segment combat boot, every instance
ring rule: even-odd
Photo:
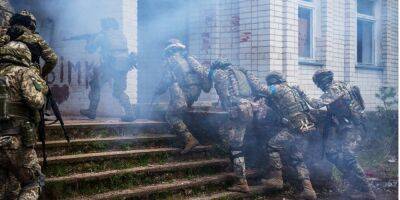
[[[81,111],[80,109],[80,114],[90,119],[95,119],[96,117],[96,111],[91,109],[82,109]]]
[[[182,149],[181,154],[185,154],[187,153],[195,147],[199,145],[200,144],[196,138],[191,134],[190,133],[186,133],[185,140],[185,146],[183,150]]]
[[[313,188],[310,180],[306,179],[304,180],[303,181],[303,191],[300,195],[301,198],[307,200],[316,200],[317,198],[317,196]]]
[[[124,107],[124,110],[126,114],[125,115],[121,117],[121,121],[126,122],[131,122],[135,120],[136,118],[136,117],[133,106],[129,103],[128,103],[122,107]]]
[[[133,113],[129,113],[121,117],[121,121],[126,122],[131,122],[135,120],[136,118],[135,114]]]
[[[268,179],[264,179],[261,181],[264,187],[264,189],[269,190],[279,190],[283,189],[283,184],[282,171],[280,170],[274,170],[269,173],[269,175]]]
[[[235,192],[250,193],[250,189],[248,185],[247,180],[243,178],[240,178],[235,184],[227,189],[229,191]]]

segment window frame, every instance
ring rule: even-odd
[[[373,9],[372,7],[373,12],[372,15],[363,14],[358,12],[358,3],[357,1],[356,12],[357,16],[356,23],[358,24],[359,20],[368,22],[372,23],[372,54],[371,52],[372,58],[372,62],[370,63],[366,63],[358,62],[358,34],[356,34],[356,60],[355,61],[357,66],[362,67],[369,67],[374,66],[374,67],[379,65],[380,59],[379,55],[381,54],[380,49],[376,48],[380,45],[378,43],[379,37],[381,33],[378,27],[380,26],[379,21],[380,16],[378,11],[379,11],[381,5],[381,1],[379,0],[372,0],[373,2]],[[356,33],[358,32],[358,25],[357,24],[356,26]]]
[[[310,57],[303,57],[298,54],[299,60],[302,61],[312,61],[316,59],[315,54],[315,50],[316,46],[315,43],[316,23],[316,13],[317,7],[315,4],[315,0],[314,0],[311,2],[306,1],[302,0],[299,0],[298,9],[299,12],[300,8],[307,9],[311,11],[310,34]],[[299,45],[299,40],[298,42],[298,47]],[[299,22],[299,17],[298,20]],[[298,33],[299,35],[299,30]]]

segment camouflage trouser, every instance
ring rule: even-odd
[[[0,138],[0,169],[6,172],[7,177],[1,177],[7,179],[1,183],[8,182],[7,186],[13,186],[12,189],[5,189],[5,193],[1,194],[0,195],[2,199],[16,199],[15,189],[15,185],[12,180],[12,176],[14,176],[21,186],[21,190],[18,195],[18,200],[29,200],[38,199],[40,190],[40,186],[44,183],[44,177],[41,172],[41,168],[35,151],[32,147],[30,148],[26,147],[23,145],[19,136],[4,136]]]
[[[229,144],[230,149],[231,153],[231,159],[233,163],[234,171],[235,175],[240,179],[246,179],[245,168],[245,161],[243,153],[243,149],[244,137],[246,132],[246,128],[248,124],[248,122],[237,121],[235,120],[230,119],[222,125],[219,131],[221,136],[225,143]]]
[[[89,97],[90,103],[89,110],[96,111],[99,105],[101,88],[105,85],[104,84],[112,80],[113,84],[112,88],[113,92],[112,95],[118,100],[120,104],[124,109],[125,113],[129,113],[134,112],[128,96],[125,92],[127,85],[127,72],[115,71],[105,70],[107,71],[100,71],[99,69],[95,69],[94,74],[92,78],[89,83],[90,88]]]
[[[175,111],[168,109],[166,114],[165,118],[170,127],[175,133],[181,137],[183,137],[185,140],[186,141],[191,137],[193,137],[186,124],[184,123],[183,118],[184,112],[180,111]]]
[[[369,191],[370,187],[363,170],[359,164],[357,160],[355,155],[354,150],[359,139],[360,135],[358,128],[351,124],[347,124],[337,128],[338,129],[332,129],[328,134],[326,142],[325,153],[328,160],[335,165],[338,170],[342,173],[344,178],[348,180],[351,185],[356,189],[363,191]]]
[[[169,105],[165,117],[166,120],[170,126],[178,135],[182,137],[186,140],[193,136],[184,122],[183,119],[184,114],[186,113],[188,109],[194,102],[199,96],[201,91],[198,86],[194,86],[190,87],[193,93],[189,93],[187,88],[184,90],[176,83],[169,87],[170,96]]]
[[[268,141],[267,146],[267,154],[270,166],[272,171],[278,171],[282,170],[282,163],[281,156],[284,151],[289,157],[289,164],[296,170],[297,174],[297,179],[300,180],[310,179],[309,176],[309,172],[304,162],[303,154],[304,148],[307,142],[305,136],[301,136],[291,132],[291,131],[286,128],[282,128],[277,134]]]

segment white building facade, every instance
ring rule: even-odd
[[[325,67],[333,71],[337,80],[346,81],[359,86],[365,99],[368,109],[374,109],[380,102],[375,96],[381,86],[397,87],[398,83],[398,0],[302,0],[267,0],[226,0],[210,1],[202,1],[202,11],[194,13],[189,24],[189,45],[191,53],[206,62],[218,56],[228,57],[235,64],[250,70],[263,79],[269,71],[276,70],[284,73],[291,84],[297,84],[311,95],[318,96],[322,93],[314,85],[312,81],[312,74],[318,69]]]
[[[168,39],[175,37],[180,39],[186,43],[190,53],[198,58],[203,64],[208,65],[216,58],[221,56],[229,59],[236,65],[247,68],[263,79],[270,70],[281,71],[287,78],[290,84],[297,84],[309,94],[316,97],[322,93],[312,83],[312,75],[318,69],[325,67],[335,72],[335,79],[349,82],[360,87],[369,110],[373,110],[380,102],[375,96],[381,86],[398,87],[398,0],[207,0],[81,0],[62,1],[46,0],[33,3],[14,3],[10,1],[16,10],[24,8],[33,10],[38,16],[41,32],[55,49],[61,58],[51,78],[51,82],[59,92],[61,109],[68,115],[79,115],[79,110],[88,106],[88,84],[91,66],[98,64],[99,57],[84,51],[85,41],[66,41],[62,39],[77,35],[99,32],[101,18],[113,17],[118,20],[128,41],[128,49],[139,54],[139,68],[128,75],[128,93],[133,104],[149,103],[153,92],[162,74],[162,51]],[[121,114],[122,110],[112,95],[110,87],[112,83],[108,83],[103,91],[99,110],[101,115],[112,116]],[[203,94],[199,103],[203,104],[218,101],[214,91],[209,94]]]

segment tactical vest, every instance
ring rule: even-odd
[[[335,82],[331,87],[332,92],[336,95],[341,95],[341,97],[330,105],[328,106],[328,110],[335,116],[340,120],[344,119],[345,118],[349,120],[355,116],[357,116],[361,114],[365,108],[364,105],[364,101],[361,95],[359,88],[355,86],[351,87],[347,84],[343,82]]]
[[[273,85],[269,86],[269,90],[271,95],[267,99],[267,104],[275,111],[280,115],[282,124],[294,130],[304,133],[309,132],[315,129],[315,124],[311,120],[308,114],[309,109],[305,101],[304,101],[296,90],[285,84],[278,85]]]
[[[231,84],[229,90],[230,88],[230,94],[233,95],[243,98],[248,99],[252,97],[252,90],[247,78],[245,74],[241,71],[236,69],[230,68],[228,69],[230,82]]]
[[[188,86],[197,85],[200,87],[201,81],[199,75],[195,73],[190,65],[184,57],[180,56],[174,56],[170,63],[172,72],[174,76],[175,76],[177,80],[176,80],[182,88],[184,88]]]
[[[31,119],[33,115],[33,113],[29,106],[26,105],[22,102],[10,102],[10,95],[5,74],[0,74],[0,121],[8,120],[14,117],[19,117]],[[11,41],[5,45],[0,48],[0,69],[9,65],[12,65],[28,67],[32,64],[30,62],[31,60],[31,54],[28,48],[24,43],[15,41]]]

